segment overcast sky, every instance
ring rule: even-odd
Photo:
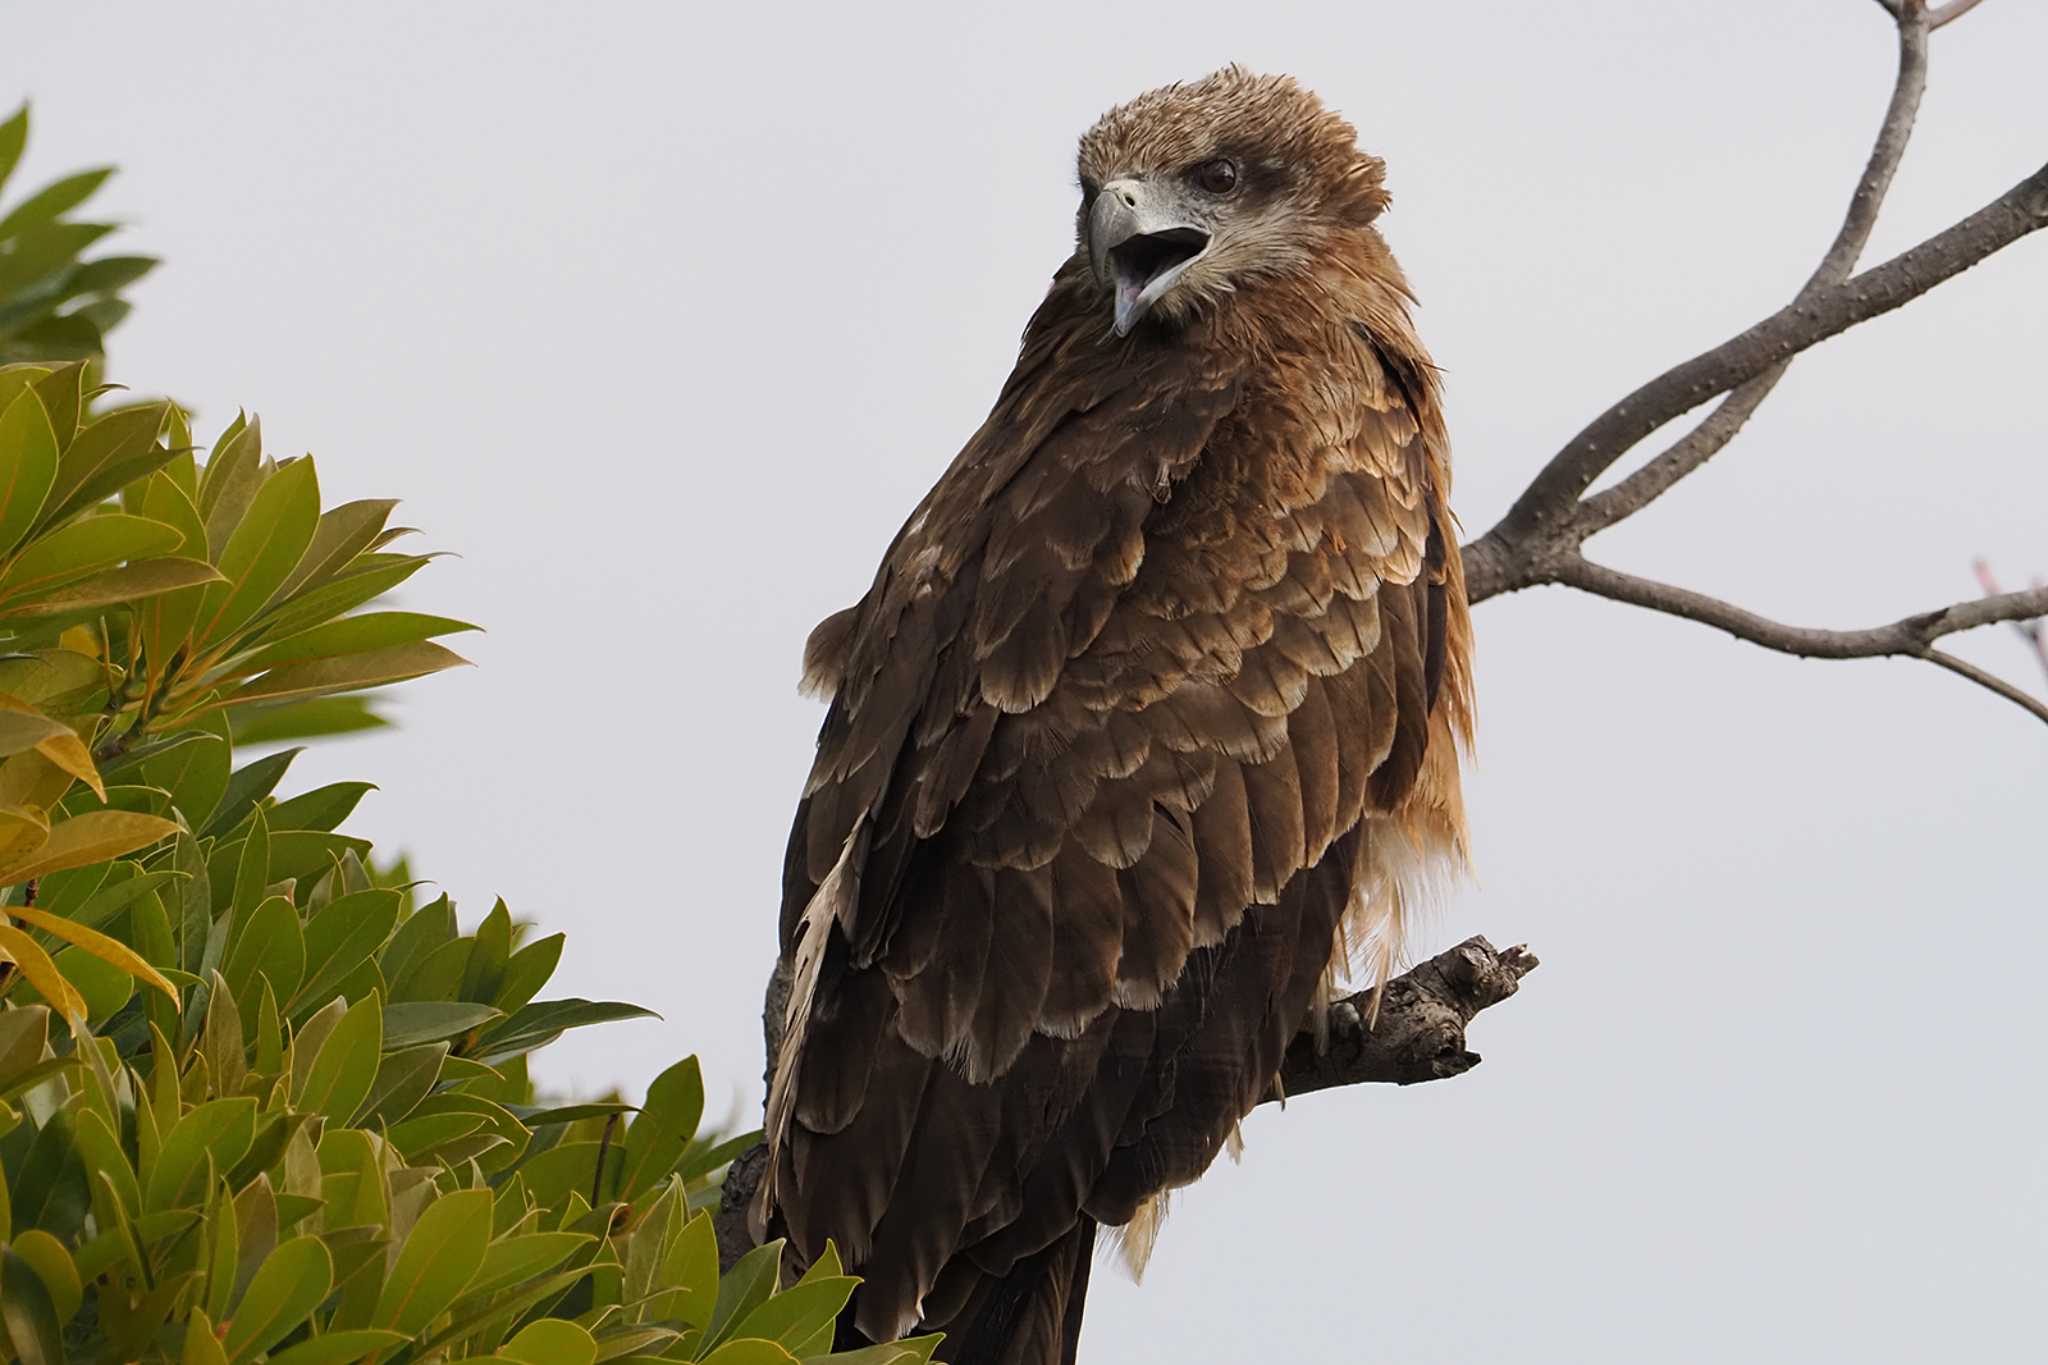
[[[481,665],[404,689],[402,731],[310,755],[295,780],[376,779],[356,830],[404,848],[476,918],[496,896],[569,939],[559,989],[646,1002],[666,1017],[564,1041],[537,1068],[558,1089],[634,1088],[691,1049],[737,1110],[759,1104],[758,995],[772,950],[781,849],[820,711],[794,694],[800,643],[813,621],[857,598],[900,520],[982,417],[1071,231],[1073,141],[1109,103],[1232,60],[1296,73],[1349,115],[1390,166],[1389,236],[1422,298],[1421,328],[1446,372],[1464,522],[1486,528],[1543,457],[1619,393],[1789,298],[1831,236],[1890,85],[1891,26],[1870,0],[1175,4],[1039,4],[882,15],[875,5],[33,4],[8,15],[0,84],[35,100],[26,181],[110,160],[124,247],[166,257],[112,346],[113,377],[196,404],[208,435],[246,404],[277,453],[315,452],[328,499],[391,495],[450,559],[412,581],[405,604],[487,624],[465,649]],[[1478,610],[1481,748],[1469,788],[1480,874],[1423,943],[1528,941],[1545,965],[1474,1033],[1486,1065],[1450,1084],[1326,1093],[1252,1120],[1246,1158],[1181,1196],[1143,1287],[1105,1268],[1091,1297],[1085,1359],[1635,1362],[2035,1357],[2048,1249],[2041,968],[2048,955],[2048,733],[2018,710],[1925,665],[1790,661],[1679,622],[1546,589]],[[1740,442],[1662,505],[1594,544],[1597,556],[1806,624],[1868,625],[1969,593],[1980,552],[2016,581],[2048,568],[2047,234],[1802,360]],[[1993,0],[1935,40],[1931,93],[1871,259],[1891,254],[1991,199],[2048,157],[2048,4]],[[1962,640],[1958,652],[2040,687],[2009,630]]]

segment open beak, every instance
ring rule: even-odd
[[[1114,332],[1126,337],[1151,308],[1210,246],[1210,234],[1192,223],[1175,195],[1134,177],[1104,184],[1089,215],[1088,242],[1091,265],[1098,280],[1114,291]]]

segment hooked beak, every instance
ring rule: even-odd
[[[1091,210],[1087,235],[1091,266],[1098,281],[1114,291],[1114,333],[1125,337],[1210,245],[1210,234],[1192,224],[1174,196],[1141,179],[1115,180],[1102,187]]]

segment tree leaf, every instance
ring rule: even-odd
[[[487,1033],[478,1048],[478,1060],[488,1063],[495,1058],[509,1057],[541,1046],[567,1029],[634,1018],[660,1018],[652,1010],[622,1002],[595,1002],[574,998],[532,1003]]]
[[[556,1318],[544,1318],[532,1322],[498,1350],[499,1356],[528,1365],[593,1365],[597,1358],[598,1343],[586,1329],[574,1322]]]
[[[158,989],[175,1002],[178,998],[177,990],[157,970],[130,948],[107,935],[32,908],[15,906],[5,908],[5,913],[69,943],[141,981]]]
[[[0,924],[0,960],[12,961],[32,987],[77,1030],[81,1030],[88,1015],[88,1003],[58,969],[47,953],[25,933],[8,925]]]
[[[617,1196],[631,1204],[665,1178],[680,1161],[695,1134],[702,1115],[704,1094],[698,1059],[692,1056],[666,1069],[650,1084],[642,1111],[627,1130],[624,1145],[627,1152],[622,1183]]]
[[[115,172],[113,167],[102,167],[74,173],[52,183],[23,200],[4,217],[0,217],[0,241],[32,227],[53,221],[91,196]]]
[[[31,543],[0,575],[0,601],[30,598],[122,562],[162,556],[178,549],[184,539],[176,527],[138,516],[109,513],[72,522]]]
[[[442,1195],[420,1216],[388,1274],[373,1319],[373,1324],[417,1336],[456,1300],[476,1276],[483,1263],[491,1232],[492,1196],[489,1190],[477,1189]]]
[[[473,1295],[489,1295],[554,1269],[574,1253],[597,1240],[591,1235],[577,1232],[538,1232],[504,1237],[490,1245],[481,1268],[468,1292]]]
[[[311,970],[309,980],[288,1004],[322,1006],[344,980],[385,944],[395,924],[400,902],[398,893],[382,888],[340,897],[314,915],[306,930],[307,961]]]
[[[103,607],[124,605],[155,595],[218,582],[221,576],[210,564],[180,557],[163,557],[130,564],[85,578],[30,600],[0,604],[0,616],[46,616]]]
[[[269,1365],[350,1365],[385,1350],[402,1345],[410,1339],[406,1334],[373,1329],[355,1329],[329,1332],[308,1339],[269,1357]]]
[[[255,1136],[256,1100],[239,1097],[211,1100],[196,1107],[179,1119],[165,1136],[153,1167],[148,1173],[144,1203],[145,1212],[196,1207],[207,1191],[209,1172],[230,1170],[250,1148]]]
[[[374,1082],[383,1046],[382,997],[374,990],[350,1008],[325,1041],[296,1098],[299,1110],[327,1115],[334,1125],[346,1124],[365,1101]]]
[[[218,567],[226,582],[210,586],[202,600],[194,630],[194,639],[203,644],[227,639],[268,605],[309,547],[319,518],[319,493],[313,462],[307,457],[283,465],[261,486],[219,555]]]
[[[8,179],[18,163],[25,146],[29,120],[28,106],[25,102],[17,112],[0,125],[0,187],[4,187]]]
[[[200,832],[202,837],[217,837],[233,831],[257,804],[274,790],[294,760],[305,749],[294,748],[267,755],[231,773],[226,791],[213,816]]]
[[[52,1301],[55,1316],[60,1326],[69,1322],[77,1312],[83,1300],[83,1288],[80,1276],[69,1251],[58,1240],[42,1229],[30,1229],[19,1234],[12,1242],[12,1250],[31,1266],[42,1282]]]
[[[263,1262],[228,1327],[224,1345],[232,1362],[246,1362],[273,1345],[302,1323],[332,1289],[334,1268],[331,1253],[318,1237],[302,1236],[283,1243]]]
[[[469,661],[439,645],[423,641],[381,648],[347,656],[285,665],[258,677],[227,696],[217,705],[236,706],[251,702],[326,695],[375,687],[424,676],[453,667],[467,665]]]
[[[403,1001],[392,1004],[386,1011],[386,1049],[396,1049],[455,1038],[503,1017],[499,1011],[490,1007],[466,1002],[444,1001]]]
[[[11,551],[33,525],[56,476],[58,456],[56,435],[42,401],[32,388],[18,394],[0,413],[0,555]]]
[[[0,1249],[0,1318],[22,1365],[63,1365],[66,1357],[52,1295],[28,1261],[11,1248]]]
[[[240,671],[254,672],[291,663],[337,657],[479,629],[474,625],[450,618],[400,611],[366,612],[327,622],[263,647],[237,666]],[[0,579],[0,591],[4,591],[5,581]]]
[[[279,803],[268,812],[268,819],[273,828],[284,831],[303,830],[332,831],[351,814],[364,795],[377,788],[368,782],[340,782],[321,787]]]
[[[276,997],[289,1000],[298,989],[304,977],[307,951],[299,915],[288,898],[274,895],[263,900],[249,916],[229,954],[223,975],[238,999],[254,999],[257,979],[266,980]]]
[[[134,812],[107,810],[81,814],[52,827],[48,840],[29,857],[0,867],[0,883],[16,883],[62,870],[122,856],[179,833],[179,827],[171,821]]]

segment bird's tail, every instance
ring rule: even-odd
[[[1083,1215],[1072,1230],[1036,1254],[1017,1262],[1009,1274],[984,1286],[967,1314],[948,1328],[948,1341],[941,1346],[938,1357],[952,1365],[1074,1365],[1095,1241],[1097,1223]]]

